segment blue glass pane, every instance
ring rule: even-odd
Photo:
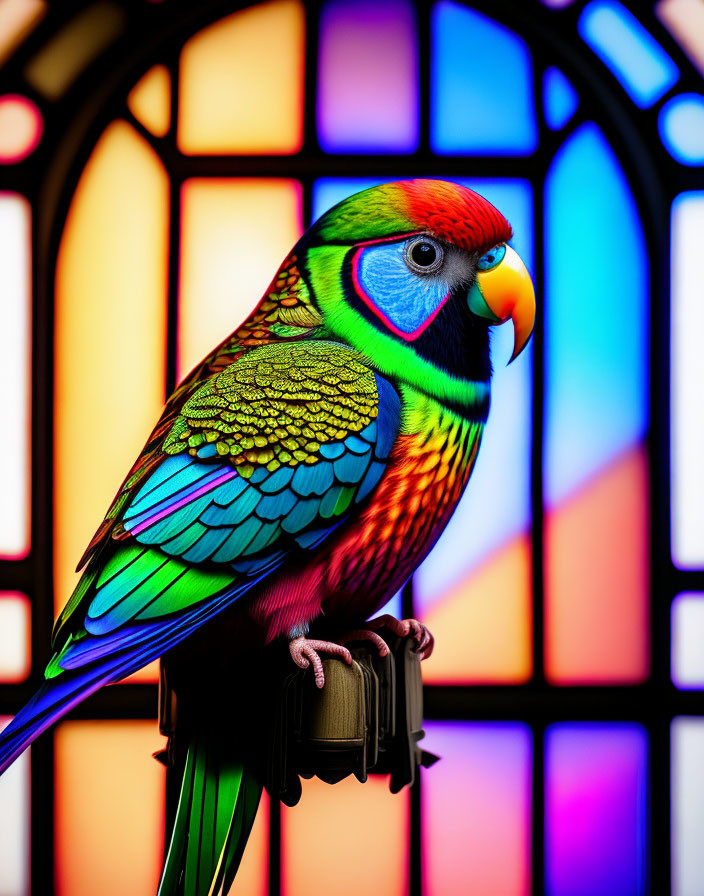
[[[491,409],[475,468],[469,486],[436,546],[417,572],[414,580],[416,605],[425,610],[481,563],[494,551],[507,545],[511,539],[530,530],[530,476],[532,381],[532,349],[530,345],[512,365],[506,366],[512,350],[513,336],[511,325],[506,325],[492,330],[492,358],[494,369]],[[458,179],[460,183],[482,194],[506,216],[512,225],[516,236],[510,241],[531,272],[533,268],[533,202],[530,184],[524,180]],[[501,484],[502,501],[496,501],[497,482]]]
[[[677,82],[680,70],[655,39],[625,7],[613,0],[594,0],[583,9],[578,24],[579,34],[616,76],[637,106],[645,108],[650,106]]]
[[[419,131],[418,114],[418,60],[414,10],[410,0],[385,0],[384,4],[370,0],[328,0],[321,10],[319,42],[317,115],[318,137],[322,149],[328,152],[411,152],[417,148]]]
[[[645,243],[636,205],[625,175],[601,131],[591,122],[577,130],[556,154],[546,179],[545,196],[546,223],[545,230],[545,388],[546,420],[544,470],[547,499],[552,505],[562,500],[590,476],[643,439],[648,419],[648,269]]]
[[[662,141],[669,152],[680,163],[691,166],[698,166],[704,164],[704,96],[692,93],[687,93],[673,98],[664,105],[659,116],[659,128]]]
[[[546,731],[545,768],[545,891],[550,896],[637,896],[646,892],[647,799],[648,744],[645,730],[637,724],[599,724],[582,723],[553,725]]]
[[[531,56],[525,43],[510,30],[481,14],[456,3],[441,0],[433,7],[432,18],[431,96],[431,147],[439,154],[467,153],[471,154],[492,153],[502,155],[520,155],[532,152],[538,143],[533,96]]]
[[[559,130],[570,120],[577,108],[580,98],[572,85],[562,72],[552,66],[546,70],[543,83],[543,97],[545,121],[552,130]]]

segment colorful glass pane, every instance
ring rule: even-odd
[[[700,166],[704,164],[704,96],[694,93],[685,93],[672,98],[661,109],[659,117],[659,126],[661,137],[665,146],[673,157],[682,164],[692,166]]]
[[[545,891],[548,896],[617,896],[642,896],[646,893],[648,808],[647,785],[648,747],[646,731],[639,725],[622,723],[612,724],[568,723],[550,726],[546,732],[545,767]]]
[[[4,64],[23,40],[34,28],[46,13],[48,5],[44,0],[15,0],[15,2],[5,2],[0,5],[0,65]]]
[[[704,772],[702,762],[704,751],[704,719],[697,717],[678,717],[673,720],[671,727],[671,863],[672,896],[697,896],[704,891],[704,851],[701,846],[704,841]]]
[[[233,14],[200,31],[185,44],[180,61],[178,141],[180,149],[188,155],[218,154],[294,153],[300,149],[303,137],[303,100],[305,37],[304,7],[296,0],[273,0]]]
[[[531,891],[531,778],[532,744],[529,726],[511,722],[490,724],[451,722],[433,722],[425,724],[427,748],[441,756],[441,761],[422,774],[422,845],[423,893],[427,896],[494,896],[527,896]]]
[[[668,54],[650,33],[626,7],[614,0],[593,0],[585,6],[578,23],[579,33],[619,80],[635,104],[643,109],[649,107],[678,81],[679,70]]]
[[[592,123],[581,126],[561,148],[550,167],[545,188],[545,416],[544,473],[546,516],[546,673],[553,682],[639,681],[648,673],[648,542],[647,459],[641,446],[648,420],[648,268],[644,238],[635,202],[624,174],[601,131]],[[614,651],[610,632],[622,632],[625,638]]]
[[[323,5],[320,16],[317,112],[318,139],[322,149],[328,152],[411,152],[417,148],[419,136],[417,39],[413,5],[407,0],[388,0],[382,4],[367,0],[329,0]]]
[[[66,722],[57,727],[55,741],[55,795],[56,891],[59,896],[85,896],[90,893],[99,893],[103,896],[151,896],[156,890],[160,872],[163,843],[165,787],[165,768],[151,757],[163,744],[154,721],[96,721]]]
[[[0,556],[14,558],[25,556],[30,546],[31,376],[31,209],[27,200],[19,194],[0,192],[0,267],[3,284],[3,299],[0,303],[0,381],[3,385],[3,415],[14,436],[3,440],[0,455]]]
[[[704,232],[704,191],[681,193],[673,202],[671,218],[671,340],[670,363],[671,385],[671,532],[673,561],[681,568],[697,568],[704,565],[704,469],[701,461],[704,454],[704,395],[700,384],[704,381],[704,354],[701,350],[700,334],[704,331],[704,304],[701,299],[701,285],[704,280],[704,254],[701,249]]]
[[[671,674],[673,683],[679,688],[690,689],[704,689],[704,651],[701,646],[704,642],[704,593],[684,593],[676,596],[672,602],[671,615]]]
[[[20,682],[26,679],[31,671],[31,605],[26,595],[18,592],[0,591],[0,683]]]
[[[407,841],[409,796],[407,790],[397,794],[389,793],[387,777],[372,776],[363,785],[351,776],[332,787],[316,778],[303,782],[303,796],[297,807],[282,809],[282,896],[307,896],[314,892],[334,894],[338,896],[354,896],[371,891],[390,896],[404,896],[407,891]]]
[[[151,68],[138,82],[128,95],[127,100],[128,107],[137,120],[141,123],[155,135],[161,137],[165,136],[169,128],[171,112],[171,84],[169,70],[163,65],[156,65]]]
[[[164,399],[166,335],[169,186],[164,168],[153,150],[123,121],[111,123],[98,142],[79,181],[67,217],[57,260],[55,320],[55,533],[55,590],[57,611],[65,604],[76,582],[75,567],[160,414]]]
[[[296,180],[256,178],[234,178],[228,179],[194,178],[184,181],[181,193],[181,237],[178,350],[178,379],[182,378],[207,354],[244,321],[259,300],[302,231],[301,184]]]
[[[543,80],[543,98],[545,121],[552,130],[560,130],[572,117],[579,103],[579,96],[570,82],[560,70],[550,66],[545,72]]]
[[[699,0],[659,0],[655,6],[656,14],[669,30],[702,74],[704,74],[704,7]]]
[[[537,147],[537,131],[533,96],[531,55],[524,41],[511,30],[476,11],[449,0],[441,0],[434,5],[432,13],[431,90],[430,120],[432,149],[439,154],[473,154],[522,155],[532,152]]]
[[[263,791],[257,813],[234,883],[226,896],[268,896],[269,892],[268,870],[269,866],[269,825],[270,803],[268,793]]]
[[[25,97],[14,94],[0,96],[0,164],[12,164],[23,160],[34,151],[41,138],[43,127],[43,123],[41,115],[35,104]]]
[[[550,682],[556,684],[595,684],[632,683],[642,681],[649,671],[648,542],[648,465],[644,449],[634,449],[594,477],[586,486],[547,514],[545,525],[546,562],[545,651],[545,671]]]

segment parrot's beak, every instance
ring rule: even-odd
[[[469,291],[468,298],[469,309],[475,314],[487,319],[493,324],[500,324],[511,318],[514,326],[514,349],[509,364],[518,356],[528,342],[534,326],[536,305],[534,288],[529,274],[519,255],[508,245],[504,257],[495,268],[477,273],[476,281]]]

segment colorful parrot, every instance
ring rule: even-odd
[[[326,642],[312,636],[321,617],[338,632],[368,638],[384,653],[379,624],[416,638],[421,659],[433,650],[430,632],[414,620],[367,620],[401,587],[433,547],[462,495],[478,452],[490,400],[489,326],[513,319],[516,357],[534,327],[535,299],[530,276],[508,242],[513,232],[503,215],[479,194],[446,181],[414,180],[383,185],[353,195],[330,210],[300,238],[251,316],[178,386],[80,563],[84,573],[55,626],[45,683],[0,736],[0,773],[47,727],[102,685],[120,680],[185,641],[217,630],[212,649],[234,651],[288,638],[292,660],[301,668],[312,666],[317,686],[325,684],[320,653],[352,661],[343,636]],[[195,732],[189,745],[174,832],[159,892],[199,896],[229,888],[256,811],[261,785],[244,766],[232,760],[205,731]]]

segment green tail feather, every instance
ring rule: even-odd
[[[243,763],[224,755],[220,739],[209,729],[193,731],[189,744],[173,832],[157,896],[214,896],[227,893],[235,877],[256,813],[262,789],[261,784]]]

